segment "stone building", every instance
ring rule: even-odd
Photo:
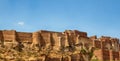
[[[96,57],[99,57],[97,58],[101,61],[119,61],[120,59],[120,54],[119,56],[120,48],[119,39],[115,38],[113,38],[106,36],[102,36],[99,38],[95,37],[97,36],[93,36],[89,38],[92,40],[93,44],[93,45],[96,49],[94,53]]]
[[[84,45],[88,47],[90,46],[95,47],[94,56],[101,61],[106,61],[106,60],[110,61],[115,60],[113,61],[117,60],[116,61],[120,60],[120,48],[119,39],[115,38],[107,37],[108,36],[103,36],[99,38],[96,37],[98,36],[94,36],[88,37],[86,32],[82,32],[77,30],[66,30],[63,32],[58,32],[43,30],[38,31],[34,32],[18,32],[15,30],[0,30],[0,45],[3,46],[10,48],[11,47],[15,45],[16,44],[22,43],[23,45],[28,47],[29,46],[30,48],[37,47],[40,49],[42,49],[43,47],[43,49],[47,48],[52,47],[52,49],[58,51],[62,48],[69,48],[67,47],[71,48],[76,47],[76,49],[80,49],[80,46]],[[82,54],[77,54],[69,56],[70,57],[72,57],[70,59],[66,58],[67,59],[63,58],[62,60],[75,61],[73,60],[80,61],[84,61],[81,55]],[[62,59],[56,58],[54,59],[59,59],[59,61]],[[52,60],[50,57],[49,60],[51,59]],[[76,57],[78,58],[75,58]]]

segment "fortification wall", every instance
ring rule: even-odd
[[[3,34],[1,29],[0,32],[0,40],[3,40]]]
[[[101,41],[96,41],[95,39],[94,43],[93,41],[94,47],[98,48],[102,48],[101,45]]]
[[[119,59],[119,52],[116,52],[111,50],[109,51],[110,55],[110,60],[112,61],[112,60],[116,61],[117,60],[118,61]]]
[[[36,47],[43,49],[44,50],[52,47],[52,49],[58,50],[60,51],[61,46],[62,48],[65,47],[66,51],[70,51],[70,48],[67,47],[74,47],[78,50],[80,49],[76,47],[81,47],[79,46],[84,45],[86,47],[90,47],[90,44],[96,48],[99,48],[94,51],[94,54],[100,61],[109,60],[107,61],[112,60],[120,60],[120,51],[119,53],[120,48],[119,39],[115,38],[114,38],[103,36],[99,38],[95,37],[97,36],[89,37],[88,39],[87,34],[86,32],[81,32],[77,30],[67,30],[63,32],[56,32],[43,30],[31,33],[23,32],[17,32],[14,30],[0,30],[0,41],[2,41],[2,42],[6,47],[6,45],[10,46],[11,44],[11,46],[14,44],[10,42],[15,41],[22,42],[24,43],[22,43],[25,47],[25,45],[28,46],[28,44],[24,42],[30,42],[32,43],[29,43],[29,44],[29,48],[31,46],[35,47],[33,46],[37,44],[40,45]],[[70,55],[70,56],[66,58],[65,57],[61,58],[64,60],[64,59],[70,61],[68,60],[77,61],[81,60],[84,61],[80,58],[81,56],[80,54],[76,54],[74,55]],[[54,57],[54,59],[48,58],[46,59],[55,60],[61,60],[61,59],[60,57]],[[20,44],[19,42],[18,44]],[[72,58],[69,58],[70,57]]]
[[[94,51],[94,56],[98,59],[100,60],[98,61],[103,61],[103,50],[99,49]]]
[[[32,33],[21,32],[17,32],[16,35],[16,39],[17,41],[26,42],[32,42]]]
[[[3,30],[3,38],[5,42],[10,41],[15,41],[16,39],[16,31],[14,30]]]
[[[41,40],[40,33],[38,32],[33,32],[32,35],[32,43],[35,44],[39,44],[40,46],[40,38]]]
[[[81,32],[77,30],[74,30],[74,32],[75,34],[80,36],[81,37],[87,37],[87,33],[85,32]]]
[[[51,35],[49,31],[41,31],[39,32],[41,37],[40,41],[42,42],[43,41],[45,42],[41,43],[41,44],[45,43],[44,44],[44,46],[50,46],[51,44],[51,36],[49,35]]]
[[[104,60],[105,61],[110,61],[110,54],[108,50],[102,50],[102,52],[103,56],[102,56]]]
[[[66,30],[65,33],[66,33],[68,37],[68,41],[69,45],[75,45],[75,43],[76,37],[75,39],[76,33],[75,35],[74,31],[70,30]]]
[[[97,38],[96,34],[95,36],[90,36],[89,38],[92,40],[96,40]]]

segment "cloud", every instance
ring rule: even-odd
[[[17,24],[21,26],[22,26],[26,23],[22,22],[18,22]]]

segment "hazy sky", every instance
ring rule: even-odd
[[[83,31],[88,32],[88,36],[95,35],[101,36],[102,35],[115,37],[120,38],[120,0],[0,0],[0,28],[1,30],[8,29],[14,29],[18,31],[24,31],[31,32],[43,29],[46,30],[61,31],[61,32],[67,29],[71,29],[72,30],[76,29],[80,31]]]

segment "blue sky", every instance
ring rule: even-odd
[[[67,29],[71,29],[72,30],[76,29],[80,31],[84,31],[88,33],[88,36],[96,35],[100,36],[102,35],[115,37],[120,38],[120,4],[120,0],[0,0],[0,28],[1,30],[10,29],[14,29],[18,31],[32,32],[35,31],[43,29],[44,30],[60,31],[61,32]]]

